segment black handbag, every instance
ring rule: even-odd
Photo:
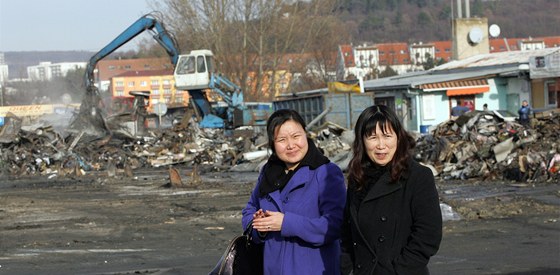
[[[245,230],[243,235],[235,237],[229,244],[225,252],[213,270],[208,275],[258,275],[263,274],[263,249],[264,243],[256,244],[252,242],[252,234],[253,226],[252,228],[252,221]]]

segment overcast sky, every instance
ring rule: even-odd
[[[58,51],[77,50],[96,51],[100,50],[143,15],[150,12],[149,3],[154,0],[0,0],[0,52],[13,51]],[[124,50],[132,48],[140,42],[143,35],[147,38],[147,34],[142,34],[118,50]]]

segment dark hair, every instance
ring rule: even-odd
[[[287,121],[292,120],[301,125],[305,131],[306,127],[306,123],[298,112],[294,110],[288,109],[283,109],[275,111],[273,114],[271,114],[267,121],[267,129],[268,145],[271,150],[273,154],[276,154],[274,146],[274,133],[276,128],[282,125]]]
[[[408,160],[411,155],[411,151],[416,145],[414,138],[405,130],[400,120],[394,111],[383,105],[374,105],[365,109],[360,115],[357,121],[354,129],[355,137],[352,147],[353,156],[349,164],[348,173],[349,184],[356,184],[359,190],[365,185],[364,178],[364,169],[373,163],[368,156],[365,148],[364,139],[374,133],[378,124],[383,133],[386,133],[390,126],[397,136],[397,148],[392,160],[388,164],[390,168],[391,178],[393,182],[397,180],[401,173],[408,168]]]

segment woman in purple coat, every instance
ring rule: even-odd
[[[415,145],[414,139],[406,132],[395,112],[383,105],[377,105],[365,109],[357,120],[355,128],[355,139],[352,146],[353,156],[349,165],[347,200],[342,234],[343,260],[343,274],[387,275],[391,274],[408,275],[424,275],[429,274],[427,266],[430,259],[438,250],[442,237],[442,220],[438,194],[433,175],[430,169],[421,165],[412,159],[411,151]]]
[[[259,242],[264,242],[264,274],[340,274],[340,232],[343,216],[346,192],[343,173],[338,166],[330,162],[307,136],[305,122],[296,111],[284,109],[277,111],[271,115],[267,122],[268,145],[272,152],[267,162],[263,167],[249,201],[243,211],[242,223],[244,228],[253,220],[253,238]]]

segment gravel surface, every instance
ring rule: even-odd
[[[185,186],[180,188],[169,188],[169,171],[164,168],[136,171],[133,178],[110,177],[102,173],[94,173],[78,178],[0,178],[0,274],[207,274],[219,259],[229,240],[241,232],[241,210],[248,199],[257,177],[257,173],[209,171],[201,172],[200,180],[194,181],[189,167],[176,167]],[[517,184],[506,182],[455,181],[438,183],[442,203],[451,207],[460,219],[444,221],[444,236],[441,249],[429,264],[433,274],[560,274],[560,185],[556,183]]]

